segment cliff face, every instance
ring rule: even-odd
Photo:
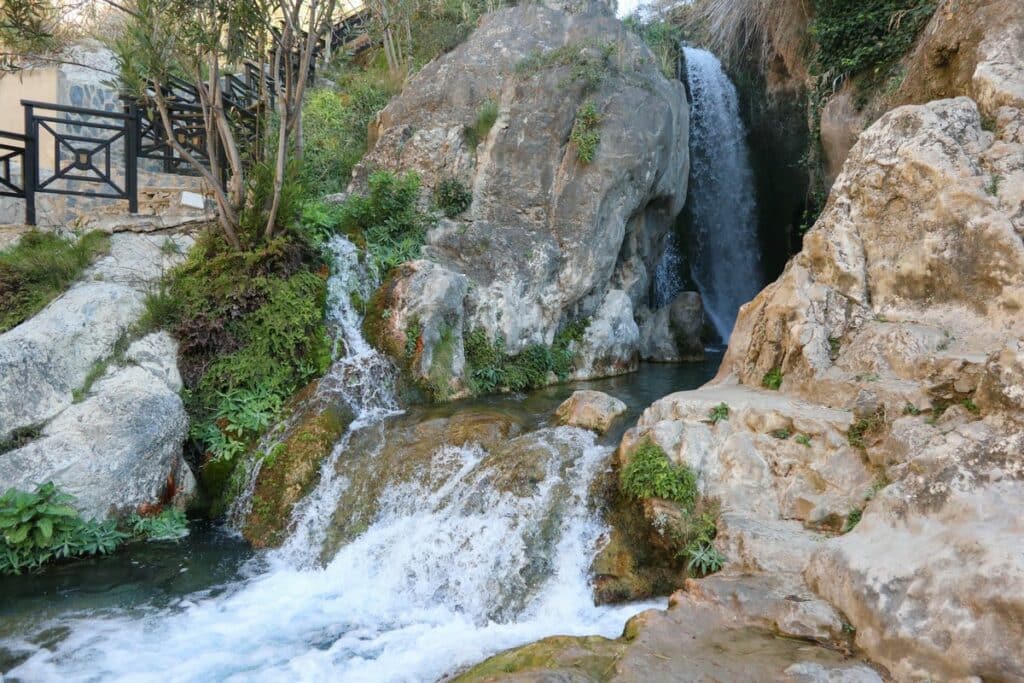
[[[661,74],[650,51],[601,6],[591,4],[576,14],[536,4],[489,13],[466,43],[422,69],[380,116],[370,136],[376,142],[356,171],[353,189],[360,190],[372,170],[417,171],[428,193],[445,181],[457,180],[473,197],[468,209],[430,231],[420,260],[409,265],[388,288],[390,315],[381,327],[384,347],[404,348],[409,329],[419,324],[413,374],[424,378],[437,363],[434,351],[444,339],[446,368],[455,392],[464,386],[464,331],[483,330],[491,342],[501,338],[512,355],[533,344],[551,345],[558,331],[574,321],[592,320],[585,334],[575,345],[577,377],[610,374],[633,368],[640,342],[634,311],[647,300],[666,236],[685,199],[688,164],[687,140],[688,112],[683,86]],[[490,127],[476,125],[488,106],[497,109],[496,119]],[[594,157],[587,161],[588,132]]]

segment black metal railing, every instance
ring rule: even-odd
[[[129,213],[138,212],[138,159],[159,161],[165,173],[196,174],[190,163],[168,140],[163,120],[152,106],[127,99],[122,112],[91,109],[26,100],[20,101],[24,109],[24,133],[0,131],[0,196],[25,199],[25,223],[36,225],[36,194],[70,195],[128,201]],[[267,66],[245,61],[241,75],[226,75],[222,81],[223,103],[243,144],[250,145],[257,141],[261,114],[275,105],[275,91],[282,74],[274,74],[272,53]],[[196,160],[210,168],[210,152],[198,87],[174,76],[161,87],[174,140]],[[341,45],[366,29],[368,13],[347,17],[332,29],[331,44]],[[321,38],[312,60],[311,69],[327,45]],[[43,167],[44,151],[52,148],[52,169]],[[223,150],[215,149],[222,174],[227,173]],[[147,100],[151,103],[157,94],[155,83],[148,84]]]

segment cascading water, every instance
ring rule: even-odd
[[[184,595],[167,603],[89,610],[37,622],[0,647],[18,653],[20,664],[8,673],[16,680],[225,681],[327,680],[349,682],[430,681],[506,648],[555,634],[618,636],[627,617],[654,604],[594,607],[588,580],[589,566],[605,528],[588,501],[590,484],[606,465],[612,448],[597,443],[594,434],[570,427],[543,427],[502,443],[502,453],[490,453],[475,445],[438,445],[400,477],[369,457],[370,475],[386,480],[371,522],[325,561],[322,554],[339,498],[350,487],[349,443],[362,430],[385,430],[394,421],[393,368],[365,342],[348,294],[361,277],[354,246],[339,238],[330,245],[338,260],[331,283],[331,317],[345,352],[318,389],[321,400],[344,400],[359,416],[323,465],[320,484],[294,511],[291,535],[282,549],[259,555],[234,583]]]
[[[706,50],[684,47],[688,84],[692,99],[690,118],[690,170],[687,207],[691,228],[690,249],[691,275],[701,294],[706,314],[724,343],[728,342],[739,308],[757,294],[763,284],[757,233],[755,187],[745,136],[745,130],[739,115],[737,92],[717,58]]]

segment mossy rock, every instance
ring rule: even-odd
[[[644,503],[624,497],[618,489],[618,474],[609,471],[595,482],[593,496],[603,503],[606,521],[611,529],[608,540],[597,554],[591,566],[595,604],[611,604],[645,599],[656,596],[666,595],[683,586],[687,575],[673,548],[667,545],[648,520]]]
[[[245,521],[242,534],[253,546],[259,548],[276,547],[285,540],[284,532],[294,506],[313,488],[319,477],[320,465],[355,417],[348,410],[335,406],[310,408],[288,431],[286,438],[266,453],[254,488],[251,511]]]
[[[562,680],[581,683],[597,683],[611,679],[616,663],[626,649],[626,643],[621,640],[612,640],[596,636],[584,637],[555,636],[495,655],[455,678],[452,683],[483,683],[510,679],[510,674],[518,674],[513,680],[523,681]]]

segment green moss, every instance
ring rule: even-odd
[[[252,508],[243,528],[243,534],[250,543],[259,548],[277,546],[284,540],[284,532],[295,504],[309,492],[317,481],[321,464],[352,420],[351,413],[332,407],[300,417],[285,439],[270,450],[263,459],[253,492]],[[300,394],[293,402],[300,403],[304,397]]]
[[[634,499],[659,498],[678,503],[685,509],[692,509],[697,499],[696,478],[687,466],[672,463],[662,448],[649,439],[644,439],[630,456],[629,463],[621,472],[620,486],[623,492]]]
[[[76,241],[66,240],[53,234],[33,230],[25,234],[15,246],[0,252],[0,333],[7,331],[36,314],[80,277],[83,270],[99,256],[109,251],[109,236],[99,232],[88,232]]]
[[[847,516],[843,529],[844,533],[853,530],[862,518],[862,510],[858,508],[851,511]]]
[[[427,374],[422,383],[422,387],[433,402],[444,402],[451,396],[452,367],[455,353],[455,338],[454,331],[449,327],[444,327],[441,331],[439,339],[432,351],[431,364]]]
[[[554,636],[495,655],[455,678],[452,683],[469,683],[500,680],[510,674],[534,672],[554,676],[556,672],[571,672],[573,681],[579,679],[600,682],[610,680],[625,647],[623,642],[595,636],[582,637]]]

